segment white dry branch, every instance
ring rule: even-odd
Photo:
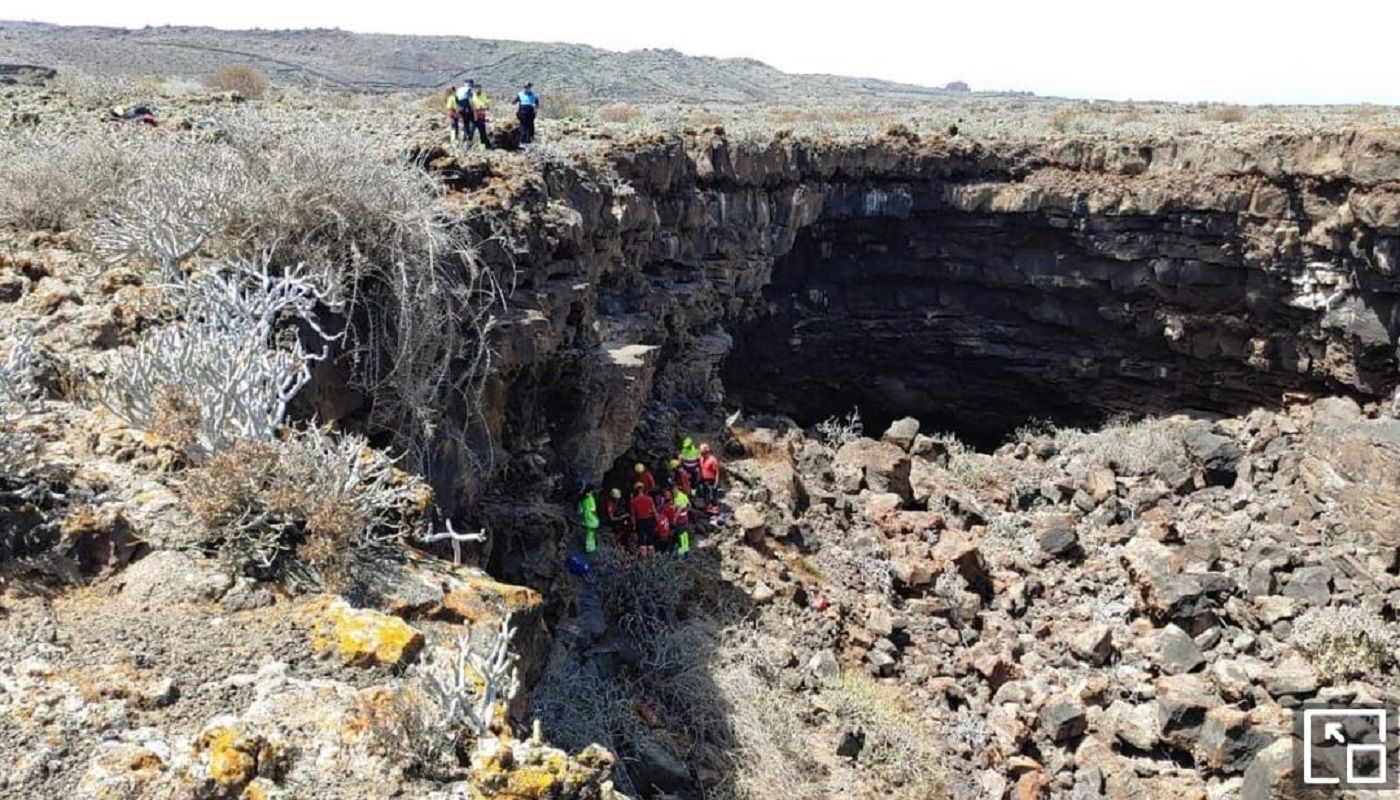
[[[459,636],[455,647],[449,656],[433,660],[428,664],[424,677],[424,690],[441,711],[439,728],[446,737],[455,738],[464,730],[472,731],[478,743],[490,737],[498,700],[513,700],[519,688],[519,677],[515,666],[516,656],[509,650],[515,631],[508,618],[502,619],[499,631],[491,637],[485,654],[474,648],[468,635]]]
[[[488,539],[484,528],[474,532],[456,532],[450,518],[445,521],[446,530],[438,532],[429,532],[422,536],[420,540],[423,544],[432,544],[436,542],[446,540],[451,542],[454,564],[461,564],[461,547],[463,543],[474,542],[484,542]]]
[[[0,477],[17,478],[30,471],[36,456],[33,438],[16,432],[15,426],[23,417],[35,411],[36,400],[40,393],[34,381],[34,337],[31,329],[17,324],[11,331],[9,353],[0,366]]]
[[[240,440],[271,441],[286,415],[287,404],[310,379],[310,364],[327,356],[326,341],[333,339],[317,323],[317,307],[338,308],[327,293],[295,266],[277,276],[265,261],[258,266],[238,262],[225,271],[199,275],[169,288],[183,310],[183,320],[152,331],[132,349],[116,355],[109,379],[102,384],[98,396],[102,404],[138,428],[149,430],[156,422],[159,400],[173,391],[198,411],[198,425],[189,456],[197,461]],[[324,341],[320,352],[309,352],[296,333],[277,341],[278,328],[293,323],[303,326]]]

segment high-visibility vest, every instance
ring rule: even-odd
[[[523,108],[534,108],[538,103],[538,97],[533,91],[523,91],[518,94],[518,103]]]
[[[593,494],[589,493],[584,496],[578,503],[578,508],[582,522],[585,528],[592,529],[599,527],[600,523],[597,513],[596,500]]]
[[[475,118],[479,120],[487,120],[487,110],[489,107],[489,102],[484,94],[473,94],[471,98],[471,106],[473,110]]]
[[[676,491],[673,497],[673,503],[675,523],[676,527],[680,528],[688,524],[688,516],[691,503],[687,494],[682,491]]]
[[[693,464],[697,464],[700,460],[700,452],[698,448],[692,440],[686,440],[681,449],[681,460]]]

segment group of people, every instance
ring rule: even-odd
[[[584,529],[584,551],[592,554],[597,548],[598,532],[604,521],[619,544],[644,556],[652,556],[659,552],[673,552],[682,556],[691,550],[696,512],[711,519],[720,513],[720,489],[722,470],[719,460],[706,443],[697,445],[692,437],[685,437],[677,454],[667,462],[664,469],[653,470],[643,463],[634,464],[631,487],[625,494],[621,486],[610,489],[604,508],[604,515],[600,519],[594,487],[586,480],[581,485],[578,509]]]
[[[470,79],[461,87],[448,87],[444,93],[444,104],[450,127],[450,140],[454,145],[460,143],[468,147],[473,145],[474,136],[479,136],[480,145],[487,150],[491,147],[487,131],[490,103],[483,88]],[[540,107],[540,100],[531,83],[527,82],[513,100],[519,125],[519,142],[522,147],[531,144],[535,137],[535,119]]]

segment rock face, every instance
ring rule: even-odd
[[[1400,171],[1400,150],[1385,138],[1285,137],[1230,146],[1197,140],[1106,143],[987,144],[890,136],[856,147],[791,138],[742,147],[713,132],[611,148],[612,180],[574,166],[545,162],[540,172],[491,183],[490,166],[469,170],[445,155],[429,160],[463,191],[498,194],[510,206],[520,287],[498,333],[498,370],[485,392],[482,418],[500,457],[536,473],[600,476],[625,452],[668,453],[677,432],[713,419],[722,406],[780,411],[808,423],[859,405],[875,429],[905,414],[968,433],[1002,434],[1032,415],[1075,421],[1119,411],[1164,413],[1185,407],[1227,412],[1278,405],[1285,393],[1380,396],[1395,384],[1400,198],[1383,180]],[[1190,445],[1211,483],[1227,483],[1237,454],[1206,435]]]

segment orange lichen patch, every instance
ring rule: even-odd
[[[517,613],[535,611],[542,603],[541,595],[529,588],[498,582],[484,575],[465,574],[456,576],[455,584],[467,587],[454,589],[445,593],[439,610],[432,616],[468,622],[474,625],[485,624],[494,624],[503,616]]]
[[[391,723],[400,715],[400,707],[406,702],[402,691],[382,686],[376,686],[358,692],[355,700],[354,711],[348,715],[344,724],[344,743],[349,744],[361,738],[366,732],[381,728],[391,727]]]
[[[583,786],[596,776],[592,769],[571,761],[561,752],[556,751],[545,754],[526,763],[517,763],[511,750],[505,746],[484,757],[473,767],[469,777],[473,800],[541,800],[556,796],[566,787]]]
[[[423,635],[400,618],[369,609],[355,609],[339,598],[322,603],[313,630],[313,647],[320,652],[335,650],[346,665],[365,666],[376,664],[395,665],[417,652],[424,643]]]
[[[483,575],[471,575],[464,578],[465,583],[480,592],[498,597],[503,601],[505,609],[510,612],[533,611],[541,606],[542,598],[539,593],[527,587],[502,583]]]

